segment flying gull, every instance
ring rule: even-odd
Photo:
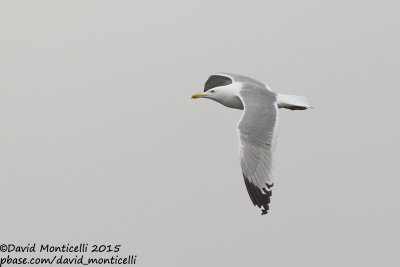
[[[244,110],[242,117],[238,124],[238,128],[240,143],[240,161],[245,184],[249,195],[253,204],[261,209],[263,215],[268,213],[274,178],[273,169],[273,153],[276,141],[278,118],[278,108],[284,108],[292,110],[305,110],[310,108],[309,103],[306,97],[290,95],[278,94],[272,91],[266,84],[251,78],[242,75],[227,73],[218,73],[210,76],[205,84],[203,93],[193,95],[192,98],[206,98],[211,99],[231,108]]]

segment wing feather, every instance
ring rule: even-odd
[[[240,154],[242,171],[247,190],[254,205],[262,209],[262,214],[266,214],[269,208],[270,198],[272,194],[271,189],[273,182],[273,151],[275,142],[274,138],[276,134],[278,110],[276,98],[276,94],[259,84],[243,83],[239,96],[244,105],[244,113],[238,125],[241,147]]]

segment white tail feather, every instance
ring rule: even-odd
[[[304,110],[310,108],[309,102],[307,98],[303,96],[277,94],[277,103],[279,108],[285,108],[293,110]]]

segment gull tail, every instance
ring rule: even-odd
[[[308,99],[306,97],[302,96],[291,95],[277,94],[277,103],[279,108],[286,108],[292,110],[305,110],[307,109],[312,108],[309,103]]]

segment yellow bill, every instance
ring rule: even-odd
[[[201,98],[205,96],[205,94],[204,93],[201,93],[197,94],[192,95],[191,99],[192,97],[192,99]]]

